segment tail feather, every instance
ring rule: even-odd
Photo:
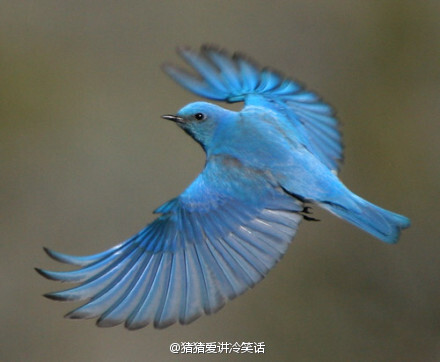
[[[390,243],[396,243],[399,238],[401,230],[410,227],[410,220],[406,217],[402,215],[383,209],[351,193],[350,201],[349,204],[353,205],[353,201],[356,207],[357,208],[349,208],[345,207],[339,203],[337,204],[324,202],[319,205],[339,217],[349,222],[385,242]]]

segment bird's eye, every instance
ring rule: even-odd
[[[203,120],[207,117],[202,113],[196,113],[194,116],[195,119],[199,121]]]

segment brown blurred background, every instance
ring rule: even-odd
[[[192,359],[197,356],[174,356],[169,351],[169,343],[185,341],[265,341],[266,353],[260,360],[283,361],[440,361],[440,244],[439,221],[440,145],[439,130],[440,1],[427,1],[209,1],[2,1],[0,5],[0,224],[1,246],[0,267],[1,293],[0,360],[129,361]],[[161,114],[172,113],[185,104],[199,99],[175,85],[159,68],[163,61],[175,61],[174,46],[184,44],[197,48],[203,42],[216,43],[232,51],[237,50],[302,81],[336,107],[343,126],[346,154],[341,178],[353,191],[384,207],[411,217],[413,225],[395,246],[385,244],[322,211],[316,211],[321,223],[303,223],[285,257],[264,281],[213,316],[203,317],[188,327],[174,326],[160,332],[150,327],[132,333],[121,327],[98,329],[92,321],[70,321],[61,317],[76,305],[48,301],[40,295],[62,287],[35,274],[33,267],[60,268],[43,253],[42,245],[70,254],[89,254],[101,251],[127,238],[153,218],[151,210],[181,192],[201,170],[205,158],[200,148],[176,126],[159,118]],[[200,360],[220,359],[251,360],[252,355],[204,356]]]

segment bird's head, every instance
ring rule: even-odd
[[[232,120],[236,117],[237,113],[207,102],[195,102],[187,105],[180,109],[176,115],[164,115],[162,118],[176,122],[181,128],[195,139],[204,149],[206,152],[212,142],[219,125],[228,123],[228,121]]]

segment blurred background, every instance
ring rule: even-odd
[[[1,246],[0,267],[1,292],[0,360],[129,361],[192,359],[255,359],[278,361],[440,361],[440,251],[439,204],[440,162],[439,115],[440,3],[436,1],[303,1],[93,1],[3,1],[0,5],[0,224]],[[315,210],[320,223],[303,223],[286,255],[264,281],[213,316],[201,318],[189,326],[176,325],[164,330],[144,329],[132,333],[120,326],[108,329],[97,328],[92,321],[71,321],[61,317],[76,305],[54,302],[41,297],[43,293],[63,287],[34,273],[34,266],[58,270],[62,267],[45,256],[42,246],[72,254],[90,254],[102,251],[129,237],[154,218],[150,211],[182,191],[202,169],[205,160],[201,148],[173,124],[160,118],[161,114],[172,113],[197,97],[182,90],[159,70],[164,61],[180,62],[174,53],[177,45],[197,47],[206,42],[246,53],[263,65],[268,65],[306,83],[336,108],[343,127],[346,154],[341,179],[355,192],[377,204],[410,217],[413,224],[397,245],[387,245],[322,211]],[[265,342],[266,355],[174,356],[169,351],[170,342]]]

